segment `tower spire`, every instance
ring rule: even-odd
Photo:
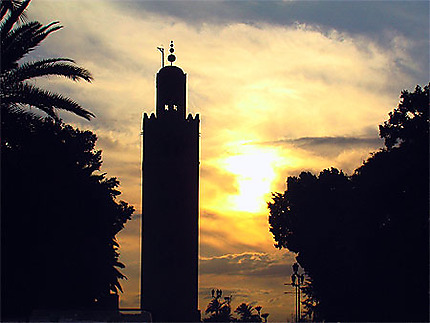
[[[174,48],[173,39],[170,43],[170,47],[169,51],[171,54],[168,55],[168,60],[171,64],[171,66],[176,59],[176,57],[173,53],[174,53]]]
[[[156,114],[144,115],[143,123],[142,166],[142,240],[141,257],[142,261],[141,280],[141,308],[151,313],[154,322],[200,322],[198,307],[198,270],[199,234],[199,115],[186,117],[186,82],[187,76],[179,66],[165,66],[159,70],[156,76]],[[168,61],[172,63],[176,60],[174,53],[173,42],[170,42]],[[170,305],[166,312],[166,304]]]

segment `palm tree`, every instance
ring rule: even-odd
[[[93,78],[89,71],[76,65],[74,61],[68,58],[50,58],[37,61],[32,61],[20,64],[19,61],[38,46],[48,35],[62,28],[58,21],[53,22],[45,26],[36,21],[25,21],[25,11],[31,0],[0,0],[0,23],[1,45],[0,80],[1,84],[0,93],[1,109],[9,108],[16,109],[21,109],[25,107],[35,107],[41,110],[54,119],[59,120],[57,113],[58,109],[66,110],[84,118],[90,120],[94,115],[71,99],[60,94],[41,89],[27,82],[27,80],[38,77],[55,75],[65,77],[74,81],[83,80],[91,82]]]
[[[239,316],[240,314],[240,319],[242,322],[246,322],[250,321],[252,314],[253,310],[254,310],[252,306],[245,303],[241,303],[236,309],[235,311]]]
[[[253,306],[250,305],[245,303],[241,303],[236,309],[235,311],[240,317],[239,321],[242,322],[259,322],[263,321],[261,319],[260,312],[262,308],[261,306],[258,306],[254,308],[257,310],[258,314],[254,314],[254,310]]]
[[[222,290],[217,289],[216,291],[212,289],[212,299],[208,305],[205,312],[206,314],[210,314],[210,317],[204,319],[203,321],[208,322],[230,322],[234,320],[231,314],[231,307],[230,303],[232,297],[230,296],[224,297],[224,301],[221,300],[222,296]]]

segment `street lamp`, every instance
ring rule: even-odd
[[[304,274],[299,274],[298,271],[299,267],[298,263],[294,263],[292,266],[293,270],[293,274],[291,276],[291,284],[284,284],[286,285],[290,285],[294,287],[295,287],[296,304],[295,305],[296,322],[299,322],[301,319],[301,313],[300,315],[301,309],[301,296],[300,298],[301,287],[303,286],[305,277]]]

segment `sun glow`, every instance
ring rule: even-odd
[[[242,211],[254,213],[264,212],[266,208],[266,201],[271,191],[273,182],[276,178],[275,164],[280,158],[278,151],[272,148],[258,146],[245,144],[241,144],[238,148],[236,153],[225,158],[220,162],[222,167],[227,171],[235,175],[237,182],[238,190],[237,194],[228,195],[228,204],[233,211]]]

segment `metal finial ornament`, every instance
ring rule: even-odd
[[[162,47],[157,47],[157,48],[161,53],[162,57],[161,58],[161,66],[163,69],[164,65],[164,47],[160,46]]]
[[[170,44],[170,48],[169,50],[171,54],[169,54],[167,60],[168,58],[168,60],[171,64],[171,66],[176,59],[176,56],[172,53],[174,53],[174,45],[172,40]]]

